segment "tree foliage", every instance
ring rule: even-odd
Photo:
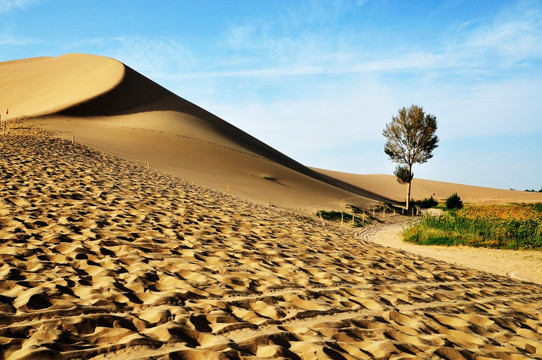
[[[417,105],[413,105],[408,109],[404,107],[400,109],[397,116],[392,117],[392,121],[386,125],[383,134],[387,139],[385,147],[385,153],[389,156],[391,160],[408,166],[417,163],[424,163],[433,157],[432,152],[438,145],[438,138],[435,134],[437,127],[436,116],[429,114],[425,114],[423,108]]]
[[[412,179],[413,179],[414,175],[412,171],[409,171],[409,168],[405,165],[397,165],[396,170],[395,168],[394,174],[396,177],[398,182],[403,185],[406,184],[411,183]]]
[[[384,150],[391,160],[399,164],[394,173],[401,184],[407,184],[407,196],[406,207],[409,208],[411,183],[414,176],[412,172],[412,166],[416,163],[424,163],[433,157],[432,151],[438,146],[439,138],[435,135],[437,128],[437,121],[434,115],[425,113],[422,107],[415,105],[408,108],[404,107],[399,110],[397,116],[392,117],[392,121],[386,125],[383,134],[387,139]]]
[[[463,203],[458,194],[456,193],[454,193],[446,199],[446,207],[449,209],[460,209],[463,207]]]

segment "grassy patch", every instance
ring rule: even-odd
[[[350,224],[354,227],[362,227],[370,223],[373,218],[367,215],[361,215],[361,209],[359,215],[355,215],[344,212],[319,210],[316,215],[321,217],[326,220],[339,222],[343,221],[345,223]]]
[[[542,204],[512,204],[510,205],[482,206],[471,206],[455,211],[449,211],[440,216],[425,216],[418,222],[406,230],[402,235],[405,241],[426,245],[464,245],[482,247],[517,249],[542,249]]]

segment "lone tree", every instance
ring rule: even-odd
[[[391,160],[399,164],[394,171],[398,182],[402,184],[407,184],[407,188],[406,209],[410,210],[410,203],[411,183],[414,176],[412,169],[413,164],[418,163],[424,163],[428,160],[433,157],[432,152],[438,145],[439,140],[435,133],[437,129],[437,125],[436,116],[429,114],[425,114],[423,108],[413,104],[410,108],[400,108],[397,116],[392,117],[392,121],[386,125],[383,134],[387,139],[384,150]]]

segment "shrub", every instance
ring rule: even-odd
[[[462,201],[457,193],[455,193],[450,196],[450,197],[447,198],[446,203],[446,207],[449,209],[460,209],[464,206],[463,205]]]
[[[432,196],[429,198],[427,198],[421,201],[419,205],[423,208],[430,208],[438,205],[438,201],[436,201]]]

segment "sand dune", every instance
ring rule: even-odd
[[[391,176],[347,174],[318,169],[311,169],[286,156],[214,115],[167,90],[116,60],[83,54],[70,54],[54,58],[37,58],[0,63],[0,99],[10,110],[9,117],[42,117],[38,121],[41,126],[69,139],[75,136],[77,142],[138,162],[183,178],[241,195],[254,201],[310,212],[320,209],[344,209],[348,203],[367,209],[376,207],[379,201],[386,200],[402,201],[405,190]],[[441,201],[456,191],[468,202],[542,201],[542,194],[525,193],[414,179],[413,198],[420,199],[433,195]]]
[[[308,212],[321,208],[343,208],[347,202],[365,208],[375,207],[380,197],[309,169],[214,115],[174,94],[115,60],[90,55],[72,54],[55,58],[43,58],[4,63],[0,68],[0,76],[9,75],[0,90],[0,96],[10,107],[10,116],[48,116],[38,122],[41,126],[70,138],[75,135],[77,142],[145,164],[149,162],[152,167],[191,180],[225,190],[229,187],[232,192],[263,203],[269,202],[282,207],[303,209]]]
[[[111,90],[121,82],[124,74],[123,65],[117,61],[107,58],[75,54],[69,54],[54,58],[36,58],[4,62],[0,62],[0,95],[2,110],[2,117],[4,118],[4,109],[9,108],[11,118],[22,116],[37,116],[54,113],[71,107],[98,96]]]
[[[422,200],[431,196],[440,201],[446,201],[444,200],[456,191],[461,198],[465,203],[482,204],[506,203],[519,202],[542,202],[542,193],[537,193],[521,191],[499,189],[484,187],[451,183],[431,180],[414,178],[412,185],[412,198],[416,200]],[[395,201],[400,201],[404,202],[406,195],[406,186],[399,184],[394,175],[360,175],[320,169],[314,168],[314,170],[349,183],[373,193],[389,198]]]
[[[370,209],[385,197],[394,197],[395,185],[373,184],[362,177],[313,171],[193,104],[167,91],[113,59],[74,54],[55,58],[38,58],[0,64],[0,98],[10,108],[8,132],[0,137],[0,358],[10,360],[51,359],[430,359],[517,359],[542,357],[542,290],[540,284],[517,280],[381,246],[363,239],[366,234],[300,214],[320,208],[342,208],[346,202]],[[504,196],[493,198],[489,194],[472,198],[477,201],[509,200]],[[437,189],[432,182],[424,191]]]
[[[0,357],[11,360],[76,358],[115,359],[361,359],[382,358],[505,359],[542,357],[542,291],[539,285],[472,270],[356,239],[348,230],[288,212],[259,205],[122,160],[61,139],[34,134],[21,125],[0,139],[0,187],[3,193],[0,202]]]

